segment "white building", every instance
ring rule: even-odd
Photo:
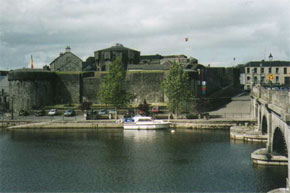
[[[244,89],[247,90],[251,89],[254,85],[259,84],[266,86],[275,86],[286,85],[290,86],[290,61],[267,61],[261,60],[263,61],[255,61],[249,62],[245,65],[244,70],[244,76],[245,80]],[[271,82],[269,75],[271,74],[273,78]]]

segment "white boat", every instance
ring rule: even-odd
[[[142,130],[150,130],[161,129],[165,129],[169,128],[170,122],[166,122],[162,120],[155,120],[151,118],[153,117],[145,116],[136,116],[130,119],[126,119],[123,126],[125,130],[137,130],[135,129]]]

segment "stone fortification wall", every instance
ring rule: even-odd
[[[149,103],[153,103],[164,102],[164,95],[162,91],[161,84],[165,77],[166,76],[164,71],[152,72],[141,72],[135,71],[137,72],[129,72],[127,73],[126,82],[127,90],[136,96],[134,103],[139,103],[143,101],[144,99]]]
[[[103,72],[96,72],[95,74],[76,72],[53,72],[42,70],[21,70],[11,71],[8,76],[10,95],[14,96],[13,101],[15,110],[40,108],[41,106],[57,104],[68,104],[79,103],[86,99],[95,103],[99,103],[97,96],[102,81],[107,74]],[[136,96],[134,103],[141,103],[145,98],[148,103],[167,102],[161,87],[162,82],[165,78],[168,71],[128,71],[126,79],[126,87],[128,91]],[[225,68],[209,68],[207,74],[207,92],[208,96],[226,85],[231,83],[232,72],[227,74]],[[201,89],[197,86],[197,82],[192,79],[192,92],[195,97]]]
[[[155,72],[141,72],[135,71],[137,72],[127,72],[126,83],[126,87],[128,91],[136,96],[134,103],[141,103],[145,98],[147,102],[151,103],[164,102],[164,95],[161,88],[161,84],[165,76],[165,72],[161,71]],[[95,103],[99,103],[97,98],[98,90],[102,81],[106,75],[106,73],[100,73],[96,73],[95,77],[88,77],[83,79],[83,97]]]
[[[209,95],[214,92],[217,91],[222,88],[226,87],[230,85],[234,85],[234,87],[238,89],[240,88],[239,77],[239,69],[231,68],[214,68],[210,67],[212,68],[206,68],[207,89],[207,95]]]
[[[54,97],[53,81],[55,77],[55,74],[47,71],[37,70],[26,70],[17,70],[9,72],[8,76],[9,84],[10,105],[10,109],[14,111],[14,112],[18,112],[22,109],[35,109],[40,108],[45,105],[50,105],[54,103],[53,97]]]
[[[60,104],[67,104],[80,103],[81,101],[81,73],[67,73],[57,72],[56,75],[56,79],[54,87],[55,91],[55,95],[54,100],[55,98],[55,103]]]
[[[94,103],[99,103],[98,99],[97,98],[97,94],[102,81],[106,75],[108,73],[98,72],[97,72],[94,77],[91,77],[83,78],[82,86],[83,90],[82,94],[84,100],[85,99],[86,99]]]

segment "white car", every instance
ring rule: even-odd
[[[55,109],[51,109],[48,113],[48,115],[53,116],[57,114],[57,110]]]

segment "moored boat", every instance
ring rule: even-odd
[[[169,128],[170,122],[166,122],[162,120],[155,120],[151,117],[147,116],[136,116],[134,117],[129,119],[125,119],[124,124],[123,126],[125,130],[150,130],[161,129],[165,129]]]

